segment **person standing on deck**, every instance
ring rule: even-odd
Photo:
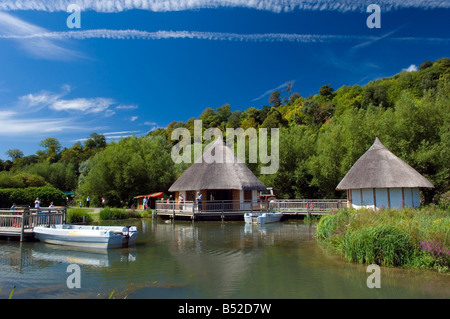
[[[196,196],[197,204],[197,211],[200,212],[202,211],[202,196],[201,192],[197,192],[197,198]]]
[[[180,194],[178,199],[179,203],[179,209],[181,213],[183,211],[184,201],[184,197]]]

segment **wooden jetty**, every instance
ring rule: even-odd
[[[195,201],[186,201],[182,203],[161,201],[156,203],[156,208],[155,213],[157,217],[168,219],[208,220],[243,220],[246,212],[255,212],[274,211],[283,213],[284,218],[292,218],[296,216],[317,215],[328,214],[341,208],[347,207],[347,200],[307,199],[276,199],[269,202],[249,201],[206,201],[202,203],[200,207]]]
[[[4,209],[0,209],[0,236],[5,237],[19,237],[21,242],[27,238],[34,237],[33,227],[38,226],[49,226],[52,224],[66,224],[66,207],[41,207],[43,208],[35,209],[25,208],[16,210]]]

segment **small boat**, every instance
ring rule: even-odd
[[[35,238],[45,243],[88,248],[114,248],[127,247],[134,244],[138,233],[136,226],[94,226],[72,225],[52,225],[49,227],[34,227],[33,229]]]
[[[244,219],[246,223],[251,223],[260,224],[271,223],[280,221],[283,216],[283,214],[279,212],[266,212],[258,213],[255,212],[251,213],[245,213],[244,215]]]

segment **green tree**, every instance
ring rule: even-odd
[[[165,139],[161,137],[146,137],[138,138],[133,136],[125,138],[116,143],[112,142],[103,151],[98,153],[87,162],[80,165],[81,174],[77,194],[84,199],[88,195],[93,199],[93,204],[97,203],[103,195],[111,205],[121,207],[125,205],[130,205],[134,196],[159,191],[166,191],[174,180],[174,166],[170,155],[172,145]]]
[[[334,89],[328,84],[321,87],[320,87],[319,91],[319,95],[325,99],[326,101],[330,101],[334,98],[335,94]]]
[[[17,159],[22,158],[24,155],[22,151],[18,149],[9,149],[6,153],[13,161]]]
[[[48,138],[40,142],[40,146],[47,148],[44,150],[39,150],[37,153],[39,157],[46,161],[50,163],[53,163],[59,160],[60,156],[61,146],[60,142],[55,138]]]
[[[272,107],[279,107],[281,104],[281,99],[280,92],[276,90],[277,91],[273,91],[269,97],[269,98],[268,102],[274,106]]]

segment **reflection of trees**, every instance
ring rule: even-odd
[[[170,254],[174,257],[178,265],[185,273],[185,278],[190,281],[194,281],[202,293],[208,292],[204,297],[213,298],[224,298],[239,294],[239,290],[245,280],[258,266],[260,259],[274,246],[285,245],[289,246],[294,245],[300,241],[308,241],[313,240],[314,228],[308,225],[298,223],[294,224],[277,223],[264,225],[256,225],[240,223],[202,223],[176,222],[172,224],[158,224],[154,234],[156,238],[160,238],[167,242]],[[259,280],[270,280],[270,271]]]

